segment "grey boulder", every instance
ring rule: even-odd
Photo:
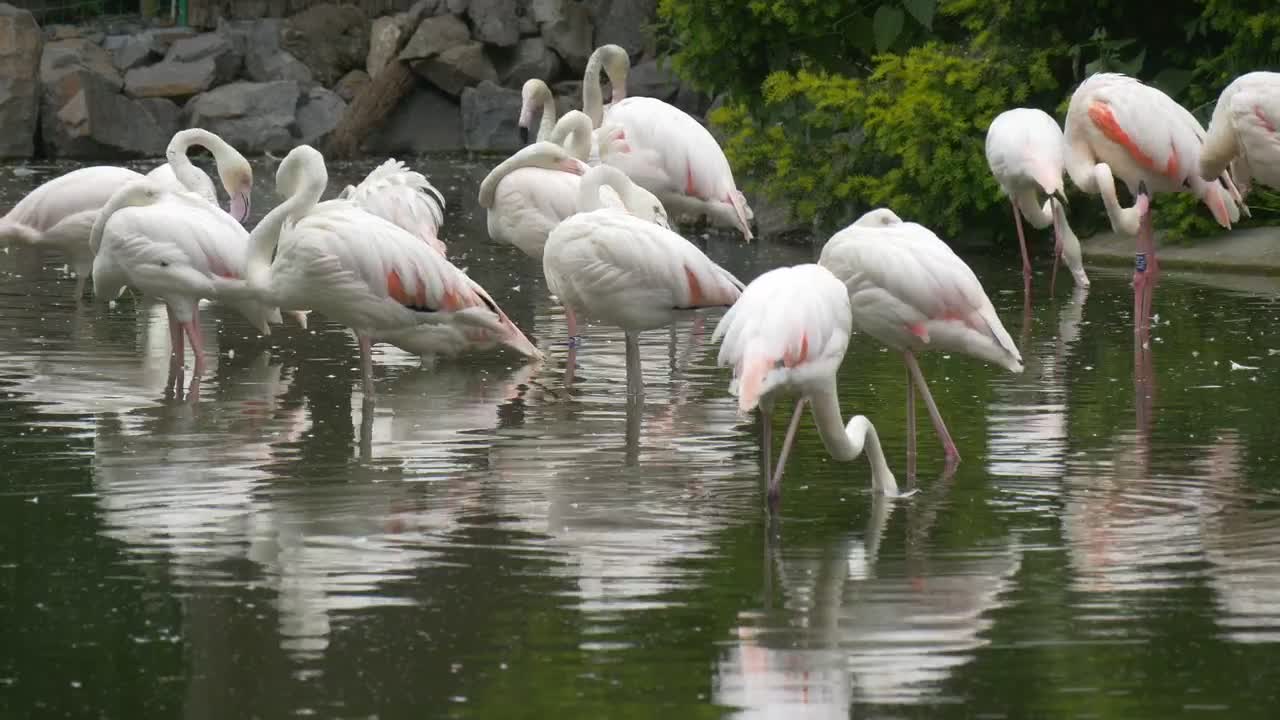
[[[29,157],[33,154],[40,102],[40,71],[43,41],[41,30],[30,12],[0,3],[0,41],[0,129],[0,158],[13,157]]]
[[[517,125],[521,102],[521,93],[487,81],[463,90],[461,98],[461,110],[464,147],[471,151],[515,151],[521,146]]]
[[[295,126],[300,94],[298,84],[291,81],[276,81],[263,83],[238,82],[220,87],[192,98],[183,109],[185,124],[190,127],[201,127],[217,134],[243,152],[253,153],[289,150],[295,143],[293,131]]]

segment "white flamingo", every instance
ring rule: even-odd
[[[1065,143],[1062,130],[1053,118],[1041,110],[1029,108],[1015,108],[1002,113],[993,120],[988,130],[985,147],[988,164],[999,185],[1011,202],[1022,255],[1025,292],[1030,293],[1031,266],[1022,224],[1023,216],[1038,230],[1053,224],[1055,243],[1055,256],[1051,281],[1051,294],[1055,283],[1058,263],[1062,258],[1079,286],[1088,287],[1089,281],[1083,267],[1082,254],[1079,241],[1067,222],[1065,213],[1066,199],[1063,176]],[[1050,196],[1041,207],[1037,195],[1040,191]]]
[[[184,362],[183,331],[192,346],[194,375],[201,376],[205,368],[198,309],[200,299],[219,297],[215,285],[219,279],[244,278],[249,238],[243,227],[228,215],[193,193],[170,193],[153,180],[141,178],[118,188],[98,214],[88,241],[94,256],[92,274],[99,299],[112,299],[127,285],[144,294],[161,299],[167,305],[171,345],[171,368],[176,371]],[[262,334],[269,334],[268,322],[280,323],[279,311],[247,297],[228,301]]]
[[[541,261],[546,238],[553,228],[576,212],[581,175],[587,171],[587,166],[575,157],[585,146],[590,134],[590,123],[584,114],[574,111],[562,117],[552,141],[539,142],[521,149],[493,169],[481,183],[478,198],[480,206],[486,209],[488,231],[491,239],[513,245],[532,258]],[[629,181],[618,192],[608,185],[608,203],[666,227],[666,211],[657,197]]]
[[[850,296],[853,326],[903,354],[908,371],[908,454],[915,453],[914,387],[920,390],[949,462],[959,461],[960,455],[933,400],[914,353],[930,349],[968,354],[1018,373],[1023,369],[1021,356],[972,270],[934,233],[919,224],[902,221],[894,212],[882,208],[866,213],[858,221],[834,235],[823,248],[819,262],[844,283]]]
[[[527,144],[529,140],[529,129],[533,124],[535,116],[539,119],[535,141],[556,141],[553,137],[560,122],[577,111],[570,111],[563,117],[557,118],[556,102],[550,89],[544,81],[533,77],[522,86],[522,104],[518,120],[521,142]],[[573,147],[574,156],[592,166],[600,164],[603,154],[608,151],[619,152],[629,152],[630,148],[625,141],[625,131],[621,126],[611,123],[595,129],[588,118],[590,137],[586,152],[581,154]]]
[[[372,397],[372,343],[385,340],[415,352],[451,353],[460,349],[453,341],[463,336],[471,348],[503,344],[535,360],[542,355],[478,284],[423,242],[401,228],[366,211],[347,199],[318,202],[329,181],[323,157],[316,149],[304,144],[291,151],[276,170],[277,193],[286,198],[254,228],[245,280],[220,283],[229,296],[251,297],[291,310],[314,309],[353,329],[360,349],[363,388],[366,397]],[[431,344],[433,338],[442,340],[438,346]]]
[[[1248,193],[1254,179],[1273,188],[1280,188],[1280,105],[1280,73],[1259,71],[1241,75],[1223,90],[1214,111],[1201,152],[1199,173],[1202,179],[1213,181],[1229,169],[1242,196]]]
[[[865,451],[871,466],[872,489],[881,494],[898,495],[898,487],[883,454],[875,428],[865,416],[855,415],[846,427],[841,417],[836,376],[848,346],[852,321],[850,299],[845,286],[827,269],[813,263],[771,270],[755,278],[721,320],[713,335],[713,342],[722,340],[717,365],[735,368],[730,391],[739,397],[739,411],[745,413],[760,407],[764,464],[769,477],[768,498],[771,508],[777,505],[784,467],[806,402],[812,402],[813,417],[827,451],[837,460],[852,461]],[[799,395],[779,456],[776,472],[770,469],[771,429],[770,416],[774,400],[785,392]]]
[[[670,325],[678,311],[732,306],[744,287],[734,276],[710,260],[701,250],[675,232],[617,208],[603,205],[600,186],[608,184],[622,196],[631,182],[617,170],[602,165],[591,169],[581,180],[578,195],[578,213],[560,223],[548,236],[543,255],[543,269],[550,290],[565,307],[623,329],[626,339],[626,359],[629,395],[637,400],[643,396],[643,382],[640,371],[638,333]]]
[[[422,240],[442,254],[446,253],[446,244],[438,238],[444,219],[446,203],[442,193],[430,183],[423,174],[411,170],[402,162],[392,158],[370,172],[358,186],[346,186],[338,198],[352,200],[365,210],[399,226]]]
[[[644,97],[626,97],[626,79],[631,65],[625,49],[609,43],[597,48],[588,61],[583,84],[584,110],[597,128],[615,124],[623,129],[631,152],[612,155],[606,162],[621,169],[636,182],[658,196],[670,212],[679,215],[706,215],[716,224],[739,229],[748,241],[753,237],[750,224],[753,214],[735,183],[728,160],[710,132],[692,116],[661,100]],[[604,107],[600,76],[602,70],[608,75],[612,88],[612,104]]]
[[[67,256],[77,276],[76,299],[82,297],[92,266],[93,255],[88,246],[88,239],[97,211],[104,206],[117,189],[144,176],[130,169],[116,166],[92,166],[75,170],[44,183],[25,196],[0,220],[0,242],[26,245],[42,250],[52,250]],[[233,210],[238,209],[237,198],[243,194],[243,215],[240,220],[247,218],[249,205],[248,194],[252,181],[252,170],[244,157],[211,133],[187,130],[175,135],[166,152],[168,163],[152,171],[159,188],[175,192],[185,190],[200,193],[206,188],[212,193],[212,185],[207,175],[190,164],[185,155],[187,146],[197,139],[208,142],[210,147],[218,147],[215,156],[231,197]],[[217,205],[216,194],[200,195]]]
[[[216,134],[199,128],[192,128],[176,132],[166,149],[166,162],[151,171],[146,175],[170,192],[192,191],[214,206],[219,205],[217,192],[210,177],[190,161],[187,152],[192,145],[203,147],[213,155],[221,182],[229,197],[228,213],[238,222],[246,223],[250,216],[253,175],[251,166],[242,154]]]

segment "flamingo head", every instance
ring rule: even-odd
[[[306,179],[314,177],[322,189],[327,183],[328,176],[323,157],[319,151],[309,145],[299,145],[289,152],[277,167],[276,178],[277,194],[284,198],[294,195]]]
[[[224,163],[219,163],[218,170],[221,182],[230,197],[229,208],[229,214],[239,222],[246,223],[249,218],[251,207],[251,196],[253,180],[253,170],[247,160],[241,156]]]
[[[518,130],[522,144],[529,144],[530,128],[535,123],[535,117],[541,113],[546,103],[552,101],[552,95],[550,89],[543,80],[536,78],[531,78],[523,84],[521,93],[522,103],[518,121]]]

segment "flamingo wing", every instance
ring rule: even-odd
[[[760,398],[779,388],[815,376],[833,377],[843,358],[848,345],[852,321],[849,297],[844,285],[829,271],[820,265],[808,264],[771,270],[754,279],[721,320],[713,335],[713,342],[722,341],[718,357],[718,366],[732,366],[735,373],[729,392],[739,396],[739,410],[746,413],[758,405]]]
[[[366,210],[399,226],[425,241],[441,252],[445,252],[445,244],[438,239],[439,231],[443,224],[446,205],[444,197],[421,173],[411,170],[403,163],[394,159],[389,159],[371,172],[351,193],[349,199],[354,200]]]
[[[1280,186],[1280,111],[1280,73],[1253,73],[1266,76],[1264,80],[1252,82],[1241,88],[1232,98],[1230,104],[1232,123],[1240,150],[1252,173],[1268,185],[1275,187]]]
[[[100,209],[121,186],[141,177],[139,173],[123,168],[111,166],[94,166],[76,170],[53,179],[39,186],[20,201],[4,216],[4,220],[29,227],[41,232],[48,230],[66,217],[82,211]]]
[[[739,297],[744,286],[734,276],[710,260],[701,250],[675,232],[616,209],[602,209],[573,216],[551,231],[543,257],[544,269],[550,290],[563,302],[616,325],[633,330],[653,329],[668,324],[675,310],[731,306]]]
[[[658,99],[643,97],[630,97],[609,106],[605,115],[605,123],[623,127],[626,142],[632,152],[654,150],[660,154],[665,184],[660,187],[647,187],[655,193],[669,192],[686,195],[712,202],[723,202],[732,206],[738,218],[740,228],[750,240],[751,234],[749,222],[754,216],[736,185],[730,165],[723,151],[708,130],[690,115]],[[613,158],[624,157],[630,153],[620,153],[603,158],[612,164]]]
[[[283,280],[289,307],[313,307],[357,329],[377,336],[408,329],[419,324],[459,324],[481,328],[499,334],[501,341],[531,357],[539,354],[482,287],[441,255],[398,226],[361,209],[354,202],[339,200],[322,203],[285,231],[288,237],[281,240],[281,252],[273,266],[273,275]]]
[[[929,344],[931,333],[942,334],[939,344],[983,357],[1017,372],[1021,370],[1021,357],[972,269],[930,230],[916,223],[903,223],[878,227],[852,225],[833,236],[823,248],[819,262],[844,283],[850,295],[854,325],[893,346],[902,348],[908,335]],[[988,343],[991,347],[973,347],[970,341]],[[961,339],[953,343],[948,341],[957,334]]]

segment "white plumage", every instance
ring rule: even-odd
[[[126,286],[163,301],[168,306],[175,364],[181,363],[183,346],[180,332],[185,329],[192,345],[197,376],[204,370],[197,312],[199,300],[218,298],[217,281],[243,278],[247,267],[248,233],[230,216],[193,193],[167,193],[155,182],[143,178],[119,189],[104,206],[92,228],[89,243],[94,252],[93,277],[98,294],[111,299]],[[251,298],[237,298],[229,301],[260,333],[269,334],[268,322],[281,322],[277,309]]]
[[[617,45],[603,45],[595,50],[588,62],[584,79],[584,108],[597,128],[615,125],[622,129],[629,152],[602,154],[602,161],[620,168],[637,183],[659,197],[670,212],[677,214],[706,215],[716,224],[738,228],[748,241],[753,237],[750,225],[753,214],[741,192],[737,189],[729,163],[715,139],[701,123],[683,111],[661,100],[645,97],[626,97],[625,79],[631,65],[626,51]],[[606,71],[612,84],[614,102],[604,107],[600,85],[600,70]]]
[[[423,174],[410,169],[402,162],[392,158],[370,172],[359,185],[346,187],[339,197],[352,200],[367,211],[393,223],[414,235],[441,253],[446,253],[445,243],[438,238],[444,219],[446,204],[444,197],[427,179]]]
[[[871,211],[830,239],[823,248],[819,262],[841,280],[849,293],[853,326],[902,353],[925,400],[949,458],[959,456],[924,383],[913,353],[929,349],[964,353],[991,362],[1016,373],[1023,369],[1021,356],[972,270],[935,234],[919,224],[904,222],[890,210],[883,208]]]
[[[678,311],[732,305],[740,295],[743,285],[683,237],[660,225],[615,207],[602,207],[599,189],[602,180],[609,179],[625,198],[630,181],[614,168],[602,166],[592,169],[580,184],[578,206],[581,211],[559,224],[549,235],[543,254],[543,268],[549,288],[569,313],[572,336],[578,312],[625,330],[629,392],[634,398],[643,395],[639,364],[638,332],[670,325]],[[655,199],[654,213],[662,213],[661,204]]]
[[[401,227],[365,211],[351,200],[318,201],[327,184],[327,173],[321,153],[304,144],[291,151],[277,170],[277,191],[288,199],[269,213],[254,230],[247,282],[234,284],[225,291],[263,298],[286,309],[315,309],[354,330],[360,345],[365,394],[372,395],[371,345],[375,341],[388,341],[423,355],[451,354],[467,348],[504,344],[532,358],[542,355],[481,287],[439,253]]]
[[[827,269],[814,263],[771,270],[754,279],[717,326],[712,341],[722,341],[717,365],[734,367],[734,378],[729,390],[738,396],[740,411],[747,412],[759,405],[762,413],[765,468],[770,477],[769,496],[771,504],[778,501],[782,473],[804,403],[812,400],[814,418],[825,446],[836,459],[850,461],[866,450],[872,467],[872,485],[877,491],[897,496],[897,484],[885,461],[875,429],[866,417],[856,416],[843,426],[835,380],[850,339],[852,312],[846,287]],[[776,473],[769,472],[769,450],[771,443],[770,414],[775,396],[786,392],[799,395],[793,420],[785,438]]]
[[[1210,123],[1201,157],[1200,174],[1203,179],[1217,179],[1228,167],[1242,194],[1248,192],[1253,178],[1273,188],[1280,188],[1280,105],[1280,73],[1259,71],[1242,75],[1227,86],[1220,96]]]
[[[573,215],[552,231],[544,251],[543,265],[549,288],[564,305],[631,333],[663,327],[671,323],[677,311],[731,306],[741,293],[741,283],[684,238],[670,230],[615,209],[607,208]]]
[[[576,212],[580,176],[586,171],[586,165],[569,154],[566,149],[550,141],[544,141],[525,147],[497,166],[483,179],[479,191],[479,203],[486,211],[487,228],[491,239],[513,245],[532,258],[541,259],[548,235],[559,223]]]
[[[1059,258],[1064,258],[1077,283],[1087,287],[1089,282],[1083,268],[1082,253],[1078,240],[1066,220],[1065,212],[1055,207],[1066,204],[1063,179],[1065,142],[1062,130],[1053,118],[1041,110],[1028,108],[1015,108],[999,114],[989,126],[985,146],[987,161],[996,180],[1013,205],[1017,230],[1023,258],[1025,287],[1030,287],[1030,261],[1021,221],[1024,217],[1038,230],[1054,225],[1055,245],[1054,278]],[[1050,196],[1041,206],[1039,192]]]

